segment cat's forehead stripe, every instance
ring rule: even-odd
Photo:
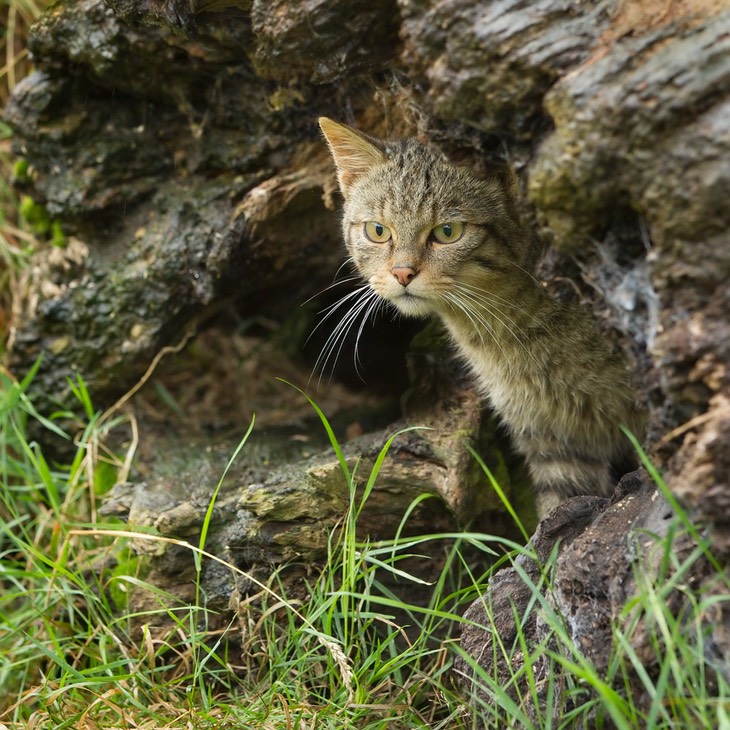
[[[460,195],[453,190],[453,186],[436,183],[432,172],[426,168],[416,169],[397,166],[397,161],[393,161],[389,179],[383,180],[382,173],[373,174],[363,187],[363,192],[367,192],[368,203],[360,211],[363,215],[368,214],[370,218],[386,215],[394,216],[413,215],[430,219],[435,223],[448,221],[477,222],[482,216],[477,216],[473,200],[465,193]]]

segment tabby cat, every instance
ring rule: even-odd
[[[618,477],[633,465],[634,454],[620,426],[640,433],[644,421],[623,363],[597,334],[589,314],[578,306],[554,301],[532,274],[543,250],[535,237],[520,224],[511,190],[500,178],[480,179],[467,168],[454,166],[417,140],[381,141],[326,118],[318,120],[334,159],[344,203],[343,233],[352,262],[366,283],[360,290],[364,298],[352,308],[366,311],[383,298],[406,316],[439,316],[486,397],[509,430],[514,446],[524,456],[538,493],[538,509],[541,517],[569,496],[581,494],[610,495]]]

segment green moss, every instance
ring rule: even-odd
[[[51,224],[51,243],[54,247],[65,248],[67,243],[67,239],[65,235],[62,230],[61,223],[58,221],[53,221]]]
[[[49,239],[53,246],[62,247],[66,246],[67,240],[62,230],[60,221],[51,219],[45,206],[35,201],[29,196],[26,195],[22,197],[19,206],[19,212],[23,220],[30,228],[35,236]]]
[[[117,556],[117,562],[112,570],[107,582],[108,594],[112,602],[116,609],[124,609],[128,607],[131,584],[126,578],[129,577],[137,579],[141,578],[142,566],[142,557],[135,554],[133,550],[129,547],[124,547]]]
[[[21,158],[14,162],[12,169],[12,175],[15,181],[19,184],[23,184],[29,182],[29,164],[26,160]]]
[[[118,472],[116,466],[104,461],[99,461],[96,465],[94,471],[94,491],[97,496],[102,496],[110,491],[113,486],[117,483]]]
[[[496,420],[492,418],[492,425],[486,424],[481,430],[481,435],[475,448],[489,468],[495,478],[524,524],[531,529],[537,524],[534,487],[523,459],[511,451],[506,443],[497,436],[498,428]],[[479,478],[481,486],[489,496],[489,506],[499,506],[499,499],[475,460],[474,467],[479,473],[475,478]]]
[[[35,202],[31,197],[26,195],[22,197],[19,207],[19,211],[23,219],[31,228],[35,235],[45,235],[50,231],[51,223],[48,213],[45,207]]]

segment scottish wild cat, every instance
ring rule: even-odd
[[[566,498],[580,494],[610,494],[618,477],[634,463],[633,451],[620,426],[640,433],[644,421],[623,363],[598,336],[589,314],[579,307],[554,301],[532,275],[542,248],[518,220],[511,192],[497,179],[479,179],[466,168],[450,165],[439,155],[413,139],[396,142],[377,140],[324,117],[319,122],[333,156],[344,201],[343,233],[348,251],[366,286],[358,308],[372,307],[377,294],[407,316],[439,316],[492,406],[507,426],[516,449],[524,456],[538,493],[538,506],[541,517]]]

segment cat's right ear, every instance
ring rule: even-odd
[[[349,127],[325,117],[320,117],[318,121],[332,154],[337,170],[338,182],[343,196],[347,198],[350,187],[360,177],[368,172],[375,166],[387,162],[385,152],[377,146],[377,141]]]

